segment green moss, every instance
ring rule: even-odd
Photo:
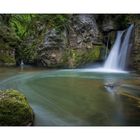
[[[66,51],[64,56],[63,59],[63,63],[68,65],[71,69],[72,66],[72,68],[77,67],[86,63],[94,62],[95,61],[100,59],[100,48],[101,50],[102,46],[96,46],[94,47],[89,49],[83,48],[85,49],[73,49]]]
[[[31,125],[33,122],[33,112],[27,101],[26,97],[19,92],[20,91],[9,89],[11,90],[0,90],[0,125],[3,126],[22,126]]]
[[[100,54],[102,48],[104,47],[102,46],[95,46],[91,48],[81,48],[77,49],[71,48],[65,48],[65,51],[64,49],[62,53],[61,51],[61,56],[58,57],[60,57],[59,60],[54,61],[54,63],[48,63],[47,67],[52,68],[75,68],[79,66],[81,66],[87,63],[91,63],[102,59],[101,54],[101,52]]]
[[[10,56],[10,55],[5,54],[1,54],[0,57],[0,62],[4,63],[5,64],[15,64],[16,62],[15,63],[15,58]]]
[[[87,51],[87,53],[83,54],[86,56],[83,56],[87,59],[86,60],[91,62],[99,59],[100,55],[100,46],[99,48],[98,46],[94,48]]]

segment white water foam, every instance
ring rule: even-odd
[[[110,73],[128,73],[128,71],[125,71],[125,69],[127,65],[128,58],[131,46],[132,46],[130,42],[132,32],[134,25],[132,25],[125,31],[119,31],[117,32],[117,36],[114,44],[107,59],[106,60],[103,67],[91,69],[84,69],[79,71],[91,72],[95,72]]]

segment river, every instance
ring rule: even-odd
[[[77,70],[49,70],[41,68],[27,67],[23,68],[23,69],[15,67],[0,67],[0,89],[14,88],[22,92],[27,98],[35,114],[35,120],[34,125],[37,126],[123,126],[140,125],[140,75],[133,73],[113,73],[89,72]]]

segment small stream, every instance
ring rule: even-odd
[[[109,126],[136,125],[140,125],[140,76],[134,73],[120,73],[122,74],[114,73],[88,72],[84,71],[72,70],[47,70],[39,68],[27,67],[23,69],[17,68],[6,68],[2,67],[4,68],[0,68],[0,89],[13,88],[19,90],[26,96],[35,113],[35,120],[34,125],[37,126]]]

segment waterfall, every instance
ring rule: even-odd
[[[114,44],[112,48],[108,57],[107,56],[107,60],[106,60],[103,68],[105,69],[120,70],[124,70],[127,65],[127,61],[129,54],[130,48],[132,45],[130,44],[130,40],[132,32],[134,25],[132,25],[125,31],[119,31],[117,32],[117,36]]]
[[[118,31],[117,34],[116,40],[108,57],[107,58],[106,62],[105,60],[104,68],[107,69],[117,69],[118,67],[118,59],[121,43],[121,39],[124,32],[122,31]]]
[[[82,71],[91,72],[97,72],[114,73],[127,73],[127,71],[125,71],[125,69],[127,65],[128,58],[132,44],[131,43],[131,37],[134,26],[135,25],[130,25],[130,27],[126,30],[122,31],[118,31],[117,34],[115,42],[105,62],[103,67],[95,68],[90,68],[82,70]]]
[[[119,59],[119,68],[121,69],[125,69],[127,65],[127,62],[129,58],[128,59],[130,51],[132,45],[130,41],[132,33],[132,32],[134,25],[131,25],[128,29],[125,36],[124,40],[121,46],[121,49]]]

